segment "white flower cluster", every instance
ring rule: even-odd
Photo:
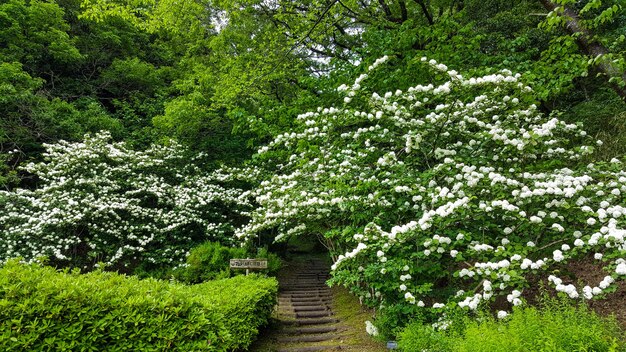
[[[613,279],[619,279],[626,269],[620,259],[626,257],[626,208],[623,196],[626,191],[626,172],[619,161],[580,166],[582,158],[590,154],[594,143],[580,127],[540,113],[531,101],[530,88],[508,70],[480,77],[467,78],[433,60],[423,59],[424,64],[435,73],[435,82],[363,97],[370,102],[368,107],[351,108],[348,101],[343,107],[322,107],[298,116],[299,126],[278,136],[259,151],[258,160],[275,166],[272,175],[253,192],[259,207],[251,213],[252,221],[236,233],[242,240],[253,238],[268,230],[276,230],[282,240],[287,235],[323,235],[330,248],[336,248],[333,282],[345,284],[360,294],[363,301],[375,307],[406,304],[431,310],[436,297],[437,307],[473,309],[481,303],[504,295],[512,305],[522,304],[522,290],[530,275],[551,270],[587,253],[600,253]],[[463,292],[442,303],[443,292],[436,291],[438,281]],[[364,75],[353,86],[340,88],[349,97],[357,96],[366,82]],[[567,285],[558,288],[573,298],[580,291]],[[379,296],[368,293],[371,286],[379,288]]]
[[[373,336],[377,336],[379,334],[378,330],[374,324],[370,321],[369,320],[365,322],[366,326],[366,331],[369,335]]]
[[[80,143],[61,142],[46,146],[45,162],[27,165],[27,170],[37,175],[42,183],[34,190],[19,189],[14,192],[0,191],[0,207],[4,208],[0,215],[0,262],[15,257],[21,257],[26,261],[33,261],[42,256],[71,265],[90,268],[101,262],[109,265],[124,266],[142,261],[157,265],[176,265],[182,263],[193,245],[201,241],[228,239],[234,230],[230,219],[245,218],[245,211],[251,207],[242,190],[222,186],[232,178],[221,170],[209,176],[193,166],[181,145],[154,146],[143,151],[134,151],[122,143],[110,143],[110,134],[103,132],[89,137]]]

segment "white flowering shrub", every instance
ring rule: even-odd
[[[143,151],[132,150],[125,143],[111,143],[109,134],[105,132],[86,137],[82,143],[61,142],[46,146],[45,162],[26,165],[26,169],[40,178],[40,186],[34,190],[20,189],[13,192],[0,191],[0,260],[16,257],[32,262],[43,255],[54,263],[91,268],[101,262],[118,268],[144,266],[174,266],[183,262],[189,249],[195,244],[209,240],[232,240],[233,227],[244,220],[250,205],[241,190],[228,187],[229,176],[217,173],[206,175],[196,167],[183,147],[176,144],[165,146],[154,145]]]
[[[574,298],[601,296],[618,279],[625,279],[625,214],[626,173],[620,161],[584,165],[583,158],[593,152],[593,142],[579,126],[539,113],[530,96],[531,89],[509,70],[470,79],[432,60],[423,59],[421,64],[431,71],[432,82],[380,95],[366,90],[368,74],[360,76],[353,85],[338,87],[345,96],[343,106],[323,108],[299,116],[300,127],[278,136],[256,155],[260,160],[275,167],[275,173],[254,192],[260,207],[253,212],[251,222],[236,233],[241,238],[251,238],[278,229],[277,241],[289,236],[323,234],[335,259],[332,283],[343,284],[361,297],[363,302],[399,315],[424,314],[442,319],[437,326],[445,328],[445,312],[451,309],[471,310],[501,295],[512,305],[522,304],[522,293],[533,274],[550,272],[572,259],[593,252],[606,269],[606,280],[582,287],[555,276],[550,278],[554,288]],[[387,60],[386,56],[370,66],[369,71]]]

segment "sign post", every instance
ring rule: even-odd
[[[250,269],[255,270],[267,269],[268,265],[267,259],[230,259],[230,269],[246,269],[246,275],[248,275]]]

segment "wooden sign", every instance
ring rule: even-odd
[[[235,269],[265,269],[268,267],[268,263],[266,259],[230,259],[230,268]]]

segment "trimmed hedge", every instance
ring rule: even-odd
[[[203,294],[207,301],[220,307],[220,312],[224,315],[223,322],[230,333],[238,339],[247,341],[246,346],[258,335],[258,328],[267,324],[271,313],[277,303],[277,286],[274,286],[270,298],[268,293],[264,295],[263,299],[256,299],[253,303],[250,296],[250,292],[255,292],[268,289],[259,287],[260,283],[258,279],[249,279],[254,276],[245,276],[241,275],[232,278],[212,281],[202,284],[192,286],[192,289],[198,292],[198,294]],[[228,283],[226,291],[224,283]]]
[[[259,326],[267,322],[277,299],[277,283],[275,279],[256,276],[238,277],[189,286],[151,279],[144,280],[108,272],[96,272],[81,274],[77,272],[59,272],[53,268],[21,264],[13,261],[0,268],[0,351],[68,351],[229,351],[247,348],[257,334]]]

